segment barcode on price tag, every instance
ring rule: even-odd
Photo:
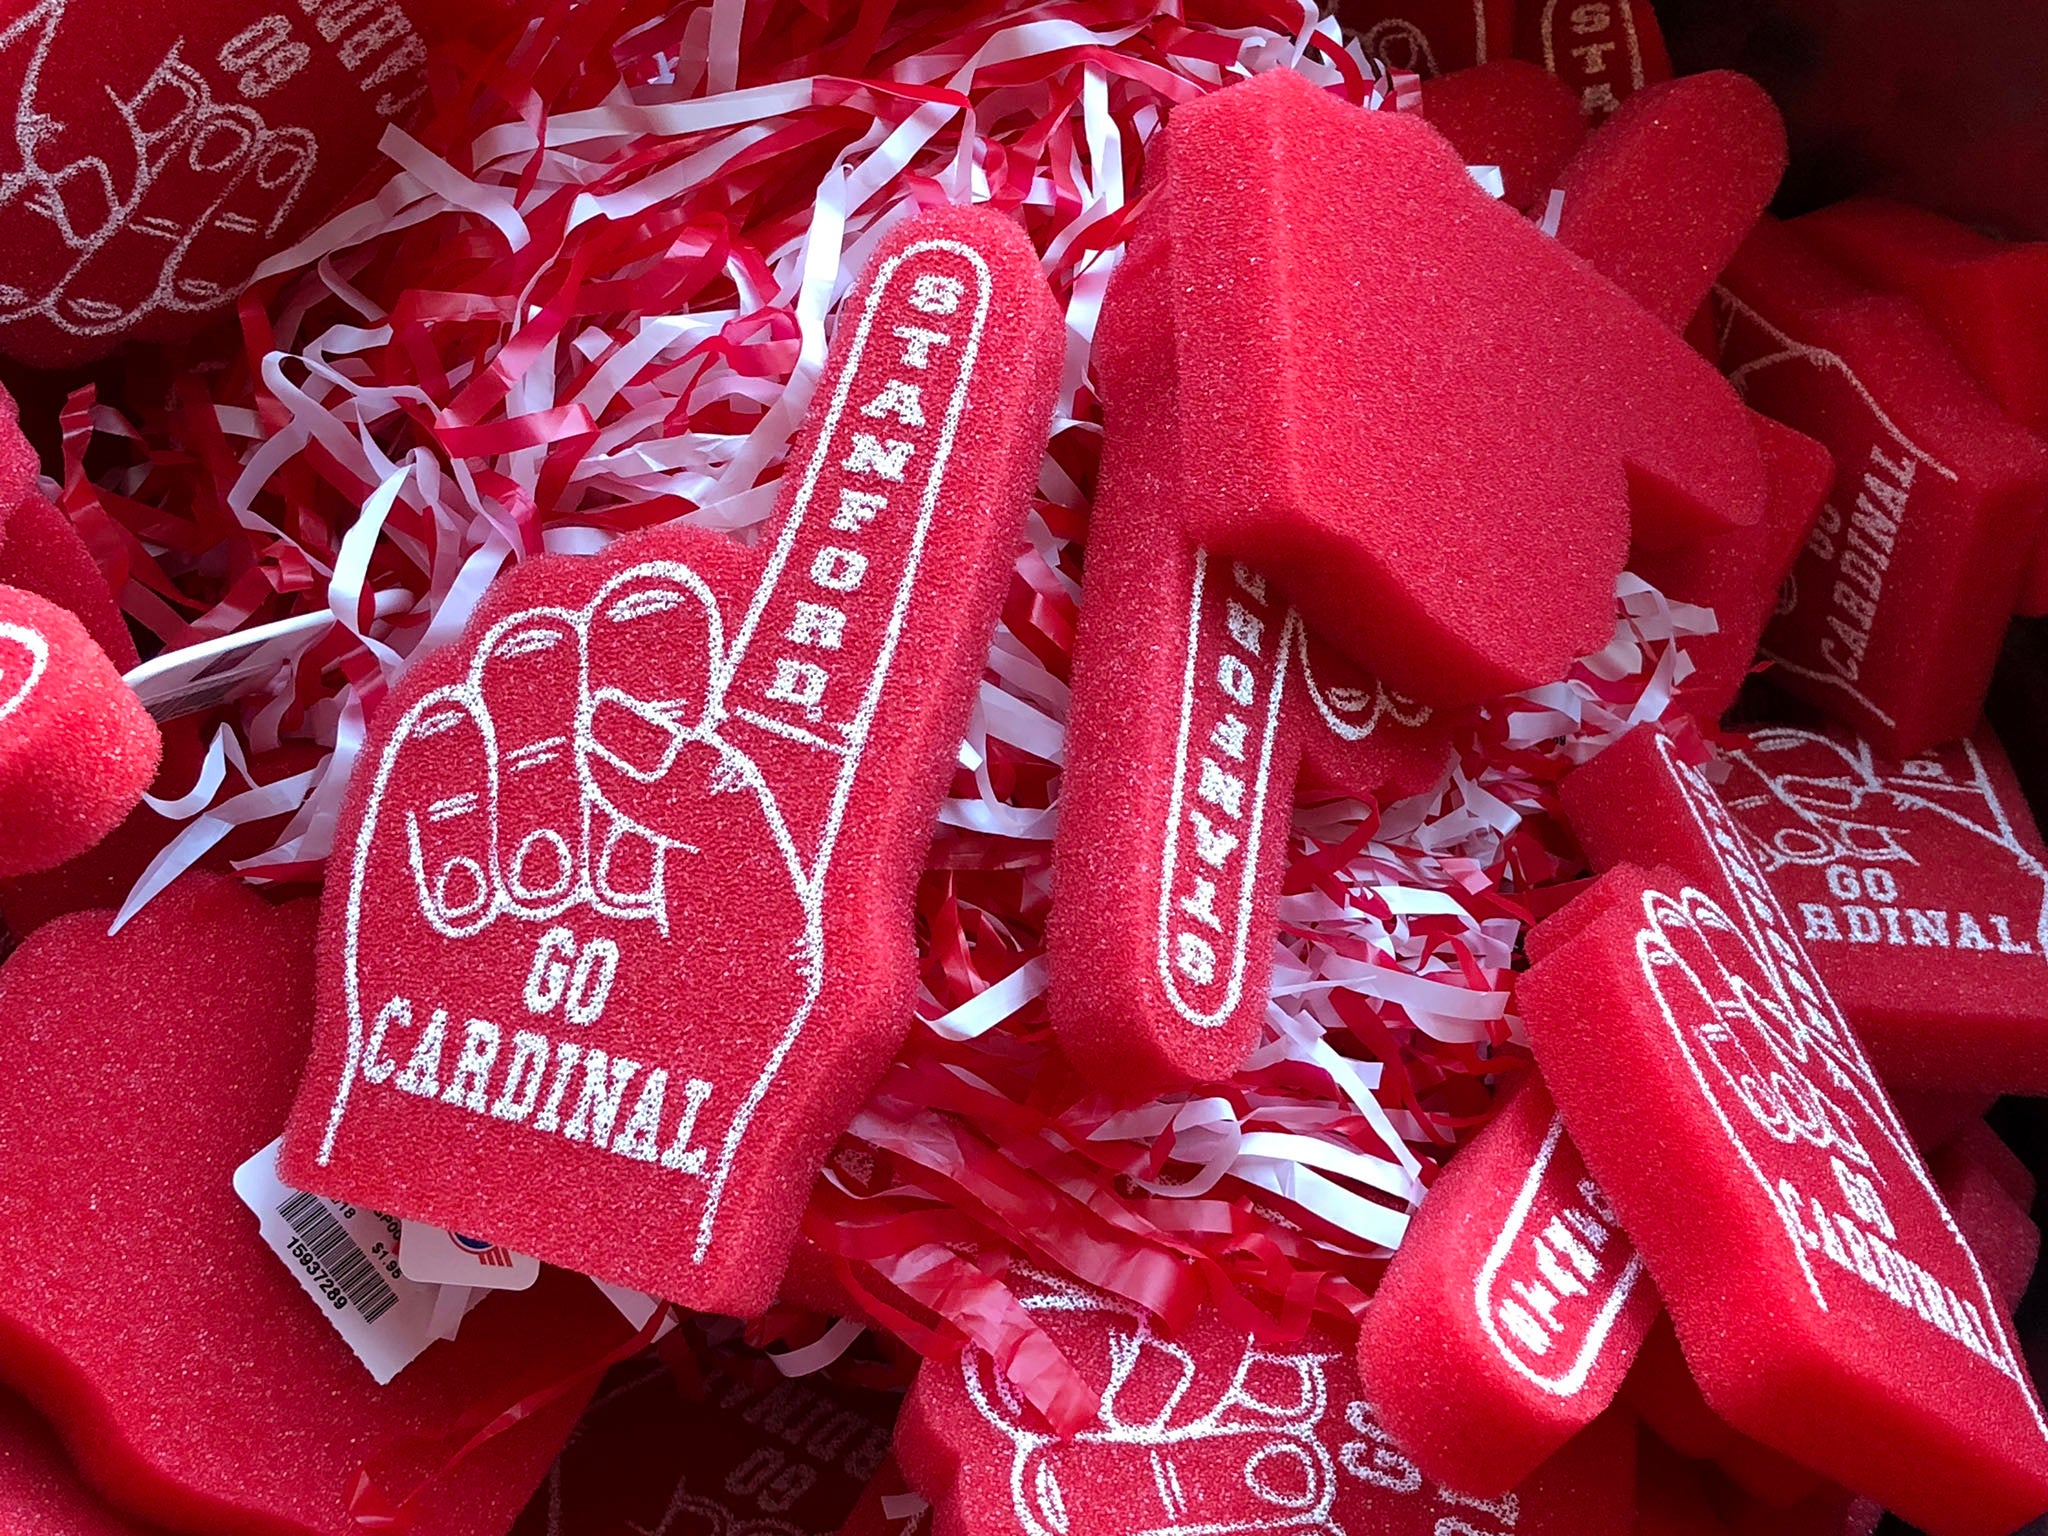
[[[435,1316],[441,1286],[409,1280],[399,1268],[397,1253],[400,1224],[397,1219],[288,1187],[277,1177],[277,1141],[237,1168],[233,1183],[238,1196],[257,1216],[262,1237],[380,1385],[390,1381],[440,1335]]]

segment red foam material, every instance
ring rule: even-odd
[[[1077,638],[1056,860],[1058,891],[1048,933],[1051,1013],[1067,1055],[1093,1079],[1121,1096],[1228,1075],[1260,1037],[1295,785],[1302,778],[1384,802],[1425,789],[1449,756],[1445,730],[1431,713],[1357,674],[1312,637],[1257,571],[1192,548],[1176,526],[1184,479],[1169,390],[1174,363],[1163,245],[1159,221],[1148,222],[1109,284],[1093,353],[1108,429],[1090,530],[1086,594]]]
[[[2048,242],[2002,242],[1925,209],[1877,198],[1857,198],[1817,211],[1796,221],[1798,229],[1861,282],[1909,296],[1943,335],[1963,363],[2012,419],[2048,437]],[[2048,550],[2037,543],[2020,597],[2019,611],[2033,616],[2048,612]]]
[[[1358,39],[1365,52],[1394,68],[1415,73],[1428,79],[1507,57],[1514,45],[1515,0],[1341,0],[1335,10],[1343,26]]]
[[[1788,158],[1783,122],[1768,95],[1746,75],[1720,69],[1664,82],[1632,96],[1590,139],[1562,175],[1563,204],[1556,237],[1676,331],[1682,331],[1774,195]]]
[[[507,1536],[624,1536],[662,1531],[674,1536],[834,1536],[888,1462],[892,1423],[901,1399],[896,1393],[840,1385],[822,1375],[785,1380],[759,1352],[696,1352],[673,1372],[664,1360],[680,1358],[668,1339],[657,1350],[620,1365],[605,1379],[570,1441]]]
[[[1937,1158],[1936,1171],[1940,1189],[1958,1225],[2010,1314],[2025,1294],[2040,1254],[2041,1235],[2024,1206],[2015,1200],[1989,1167],[1964,1159],[1949,1160],[1945,1166]]]
[[[1634,1249],[1589,1175],[1540,1081],[1524,1086],[1432,1185],[1361,1321],[1358,1371],[1380,1422],[1429,1478],[1469,1492],[1499,1495],[1517,1484],[1608,1406],[1661,1305]]]
[[[1765,518],[1757,525],[1661,550],[1640,548],[1631,555],[1631,568],[1670,599],[1712,608],[1718,627],[1715,633],[1687,641],[1684,651],[1696,668],[1677,691],[1681,707],[1708,721],[1717,720],[1732,705],[1753,663],[1760,638],[1781,599],[1784,581],[1816,518],[1834,478],[1833,460],[1818,443],[1759,414],[1753,418],[1770,488]]]
[[[1981,1092],[1945,1093],[1910,1090],[1888,1086],[1894,1105],[1916,1146],[1925,1153],[1938,1147],[1969,1123],[1987,1113],[1996,1102],[1998,1094]]]
[[[2048,242],[2000,242],[1933,211],[1881,198],[1855,198],[1800,217],[1794,226],[1861,282],[1909,296],[1954,348],[1959,358],[2013,419],[2039,433],[2048,434]]]
[[[2032,1171],[2000,1136],[1982,1119],[1972,1118],[1934,1150],[1928,1161],[1939,1183],[1946,1178],[1950,1169],[1968,1165],[1980,1167],[1990,1174],[2009,1197],[2024,1210],[2030,1210],[2036,1197],[2037,1183]]]
[[[234,1170],[282,1126],[310,1021],[313,913],[309,902],[277,910],[222,876],[187,875],[112,938],[105,909],[57,919],[27,939],[0,968],[0,1013],[11,1041],[10,1069],[0,1080],[0,1160],[16,1217],[0,1233],[0,1372],[51,1418],[83,1475],[107,1499],[156,1523],[204,1536],[226,1531],[357,1536],[343,1499],[358,1468],[403,1449],[400,1436],[442,1432],[468,1407],[508,1402],[562,1376],[627,1336],[619,1316],[586,1281],[551,1272],[534,1289],[492,1297],[384,1388],[376,1385],[258,1231],[230,1184]],[[498,1536],[535,1486],[573,1422],[588,1389],[565,1397],[465,1459],[421,1501],[421,1527],[454,1536]],[[151,1270],[152,1304],[140,1307],[128,1282],[136,1253],[167,1256]]]
[[[23,1400],[11,1393],[0,1392],[0,1529],[23,1536],[152,1536],[151,1530],[100,1501],[80,1481],[56,1436]]]
[[[1670,78],[1673,69],[1650,0],[1611,0],[1602,4],[1522,4],[1517,7],[1516,46],[1519,56],[1538,62],[1574,92],[1588,120],[1601,121],[1639,90]]]
[[[133,809],[156,771],[161,749],[156,726],[73,614],[37,596],[0,585],[0,878],[51,869],[98,843]]]
[[[1644,727],[1565,780],[1565,806],[1577,831],[1601,817],[1631,819],[1636,837],[1608,839],[1611,851],[1668,866],[1656,874],[1614,863],[1607,908],[1523,976],[1517,1002],[1571,1135],[1644,1256],[1706,1401],[1736,1428],[1845,1485],[1870,1494],[1937,1536],[1995,1536],[2048,1509],[2048,1431],[1995,1294],[1976,1265],[1856,1040],[1798,942],[1796,931],[1709,783],[1679,759],[1670,739]]]
[[[231,299],[258,261],[319,220],[373,162],[386,124],[407,121],[426,92],[426,37],[437,24],[476,5],[408,3],[361,8],[274,7],[265,0],[200,0],[172,7],[131,0],[76,0],[62,6],[9,5],[14,35],[0,64],[6,92],[23,118],[45,127],[21,152],[23,187],[0,211],[0,247],[9,253],[6,302],[0,306],[0,350],[36,367],[89,361],[132,339],[165,339],[194,329]]]
[[[35,489],[35,478],[39,467],[36,453],[20,428],[18,404],[5,388],[0,388],[0,539],[4,539],[8,525],[18,504]]]
[[[73,613],[119,671],[128,671],[140,661],[136,646],[102,574],[85,543],[61,511],[37,491],[31,490],[20,499],[0,534],[0,583],[37,594]]]
[[[1408,114],[1356,110],[1283,70],[1187,104],[1170,126],[1171,230],[1181,438],[1211,448],[1187,482],[1184,528],[1210,554],[1246,560],[1274,580],[1316,632],[1391,687],[1430,704],[1452,704],[1546,681],[1612,636],[1612,582],[1624,558],[1631,503],[1641,536],[1663,542],[1760,520],[1766,495],[1753,432],[1726,385],[1682,341],[1515,212],[1480,193],[1444,140]],[[1545,425],[1504,451],[1502,430],[1534,411]]]
[[[1797,1504],[1825,1485],[1825,1478],[1740,1432],[1714,1412],[1703,1397],[1681,1352],[1669,1315],[1661,1315],[1643,1342],[1623,1389],[1624,1400],[1662,1440],[1689,1457],[1712,1463],[1738,1486],[1768,1502],[1781,1506]]]
[[[690,530],[655,530],[597,555],[530,560],[495,586],[459,640],[415,668],[375,721],[337,830],[336,874],[324,905],[317,1041],[285,1143],[285,1178],[705,1309],[755,1313],[774,1297],[816,1171],[910,1027],[916,985],[911,894],[970,711],[1034,486],[1063,352],[1061,322],[1028,241],[1014,223],[985,210],[941,209],[902,224],[880,244],[842,325],[782,492],[780,533],[756,549]]]
[[[1537,65],[1509,57],[1426,81],[1422,87],[1422,116],[1451,143],[1468,165],[1495,165],[1502,174],[1505,200],[1514,207],[1526,210],[1541,206],[1585,138],[1585,124],[1573,94]]]
[[[42,874],[0,880],[0,920],[18,937],[65,913],[121,904],[151,860],[176,833],[179,828],[143,803],[94,847]],[[162,723],[163,760],[149,792],[159,797],[178,799],[193,788],[208,750],[199,716],[182,716]],[[237,827],[204,855],[200,865],[228,873],[235,860],[253,857],[267,849],[281,832],[291,813]],[[320,750],[310,743],[288,744],[255,765],[264,784],[314,767]],[[233,777],[219,792],[224,799],[244,787]]]
[[[1833,493],[1793,568],[1790,606],[1769,625],[1764,642],[1782,686],[1856,728],[1889,755],[1907,756],[1973,728],[2048,495],[2048,449],[2004,416],[1911,303],[1862,288],[1828,264],[1795,229],[1766,220],[1759,225],[1725,272],[1717,295],[1724,331],[1721,361],[1753,407],[1820,441],[1834,457],[1837,474]]]
[[[970,1350],[962,1360],[931,1360],[922,1365],[898,1426],[896,1456],[916,1489],[935,1505],[931,1536],[1032,1536],[1061,1529],[1096,1536],[1164,1536],[1168,1533],[1337,1530],[1386,1536],[1429,1536],[1463,1530],[1626,1536],[1633,1523],[1636,1426],[1627,1414],[1609,1413],[1584,1430],[1505,1500],[1453,1492],[1426,1478],[1372,1414],[1343,1340],[1319,1326],[1297,1345],[1263,1349],[1211,1309],[1170,1340],[1121,1303],[1051,1281],[1020,1298],[1083,1377],[1106,1396],[1097,1423],[1062,1442],[1004,1388],[989,1356]]]
[[[1885,1083],[1931,1091],[2048,1092],[2048,857],[2006,756],[1989,730],[1900,763],[1847,733],[1757,726],[1730,756],[1731,770],[1719,787],[1724,801],[1751,837],[1774,892]],[[1596,861],[1623,857],[1632,836],[1595,812],[1588,821]]]

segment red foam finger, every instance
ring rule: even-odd
[[[1427,1193],[1361,1323],[1357,1367],[1380,1422],[1427,1476],[1475,1493],[1499,1494],[1514,1486],[1608,1407],[1660,1305],[1638,1256],[1568,1137],[1547,1091],[1532,1081],[1451,1162]]]
[[[897,1430],[896,1456],[917,1490],[934,1504],[933,1536],[1033,1536],[1064,1530],[1098,1536],[1172,1536],[1302,1530],[1441,1536],[1454,1532],[1623,1536],[1633,1524],[1635,1425],[1626,1414],[1608,1414],[1582,1432],[1509,1495],[1491,1498],[1455,1490],[1428,1479],[1376,1416],[1342,1340],[1319,1326],[1297,1345],[1263,1347],[1209,1309],[1178,1335],[1168,1336],[1136,1310],[1105,1296],[1048,1280],[1019,1290],[1021,1301],[1104,1401],[1096,1423],[1062,1440],[1019,1402],[989,1357],[971,1349],[959,1360],[929,1360],[921,1367]]]
[[[1749,835],[1773,892],[1794,920],[1802,942],[1886,1084],[1933,1091],[2048,1092],[2048,857],[2006,757],[1988,730],[1901,763],[1848,733],[1758,726],[1735,751],[1720,796]],[[1614,808],[1580,805],[1594,857],[1620,857],[1630,838]]]
[[[10,174],[17,188],[0,211],[0,243],[11,259],[0,298],[0,350],[38,368],[89,361],[132,339],[161,340],[190,332],[232,300],[259,261],[317,223],[372,164],[385,126],[409,121],[427,93],[428,39],[492,7],[491,0],[342,7],[274,7],[261,0],[211,0],[168,8],[115,0],[38,4],[17,0],[5,7],[5,77],[17,121],[36,125]]]
[[[1760,639],[1781,600],[1785,579],[1808,535],[1834,479],[1833,461],[1818,443],[1759,414],[1753,418],[1769,484],[1765,516],[1757,525],[1663,549],[1637,549],[1630,566],[1669,599],[1712,608],[1717,624],[1716,632],[1687,641],[1685,653],[1696,669],[1677,690],[1681,706],[1704,720],[1717,720],[1732,705],[1753,664]]]
[[[1747,76],[1723,69],[1666,81],[1636,94],[1592,135],[1564,172],[1557,239],[1634,297],[1674,331],[1683,330],[1776,191],[1788,158],[1783,122],[1769,96]]]
[[[459,640],[414,669],[374,723],[337,831],[337,875],[324,908],[317,1040],[283,1150],[284,1177],[306,1187],[456,1231],[485,1231],[508,1247],[707,1310],[755,1313],[774,1297],[814,1175],[910,1025],[916,981],[911,893],[967,722],[1030,502],[1063,353],[1060,317],[1022,230],[992,212],[946,208],[893,229],[851,299],[781,490],[779,529],[755,549],[693,530],[655,529],[591,557],[529,560],[494,586]]]
[[[1835,487],[1794,567],[1786,603],[1766,631],[1765,648],[1784,687],[1849,723],[1893,757],[1965,734],[1976,720],[2048,494],[2048,449],[2004,417],[1911,304],[1858,286],[1827,263],[1795,229],[1765,220],[1730,264],[1716,293],[1722,327],[1721,362],[1753,407],[1823,443],[1836,463]]]
[[[1957,1223],[2010,1315],[2026,1292],[2040,1254],[2041,1236],[2026,1208],[2012,1198],[1989,1169],[1963,1160],[1937,1170],[1938,1185]]]
[[[1685,1361],[1668,1315],[1660,1315],[1645,1337],[1623,1389],[1624,1400],[1664,1442],[1692,1458],[1711,1463],[1739,1487],[1777,1506],[1790,1506],[1803,1501],[1825,1485],[1826,1479],[1741,1433],[1714,1412],[1706,1402]]]
[[[0,878],[49,870],[98,843],[134,808],[155,772],[161,750],[156,726],[77,619],[66,610],[31,594],[0,586]]]
[[[1542,203],[1585,138],[1585,123],[1573,94],[1538,66],[1518,59],[1504,58],[1424,82],[1421,115],[1472,165],[1495,165],[1500,171],[1508,205],[1526,210]]]
[[[1947,1177],[1951,1168],[1974,1166],[1985,1170],[2022,1210],[2031,1210],[2037,1191],[2037,1182],[2033,1173],[2005,1141],[1981,1118],[1971,1118],[1934,1149],[1928,1160],[1939,1182]]]
[[[1340,676],[1258,571],[1193,548],[1177,527],[1183,467],[1172,415],[1173,344],[1163,245],[1153,224],[1110,280],[1093,353],[1107,424],[1104,458],[1090,525],[1087,590],[1077,637],[1056,859],[1059,894],[1048,929],[1052,1015],[1065,1051],[1087,1075],[1119,1095],[1226,1076],[1256,1043],[1264,1014],[1296,778],[1311,772],[1355,795],[1394,798],[1426,788],[1448,757],[1444,730],[1429,714],[1368,680]]]
[[[32,490],[21,498],[0,534],[0,583],[36,594],[72,612],[119,671],[130,670],[140,661],[134,640],[88,547],[60,510],[38,492]]]
[[[1369,0],[1343,0],[1337,7],[1338,18],[1367,54],[1393,67],[1431,78],[1508,56],[1514,43],[1514,0]]]
[[[2003,242],[1929,210],[1880,198],[1854,198],[1794,220],[1795,228],[1861,282],[1908,296],[1943,334],[1963,363],[2014,420],[2039,433],[2048,433],[2048,242]]]
[[[1916,1146],[1925,1153],[1938,1147],[1992,1108],[1999,1095],[1989,1092],[1946,1093],[1892,1088],[1892,1099],[1901,1119]]]
[[[2014,421],[2048,437],[2048,242],[2004,242],[1922,208],[1875,198],[1855,198],[1795,220],[1798,230],[1861,282],[1909,297],[1944,336],[1960,360]],[[2048,550],[2036,545],[2019,598],[2019,611],[2033,616],[2048,612]]]
[[[0,1392],[0,1529],[35,1536],[152,1536],[147,1527],[100,1501],[80,1481],[57,1438],[24,1401],[10,1393]]]
[[[1282,70],[1191,103],[1173,118],[1169,180],[1180,430],[1185,440],[1226,446],[1189,477],[1182,525],[1201,547],[1262,569],[1297,606],[1310,628],[1396,690],[1434,705],[1462,702],[1544,682],[1611,636],[1613,580],[1624,558],[1631,503],[1646,535],[1662,540],[1759,520],[1765,491],[1753,433],[1727,386],[1682,341],[1516,213],[1480,193],[1442,138],[1405,114],[1358,111]],[[1546,428],[1503,454],[1501,429],[1539,409]]]
[[[0,1235],[0,1371],[52,1419],[82,1473],[103,1496],[155,1523],[205,1536],[222,1531],[355,1536],[345,1499],[359,1469],[405,1451],[407,1436],[445,1432],[464,1411],[525,1397],[625,1339],[624,1324],[593,1287],[553,1274],[531,1290],[493,1296],[385,1387],[378,1387],[259,1231],[231,1185],[234,1172],[283,1125],[312,1010],[313,913],[309,903],[277,910],[222,876],[185,876],[113,937],[105,909],[57,919],[31,935],[0,969],[0,1009],[13,1041],[12,1067],[0,1084],[0,1166],[10,1170],[13,1220]],[[433,1486],[418,1505],[423,1527],[462,1536],[497,1536],[517,1512],[572,1425],[587,1385],[481,1447]],[[124,1254],[184,1254],[154,1269],[152,1306],[134,1305]]]
[[[1650,0],[1615,0],[1599,5],[1564,5],[1547,3],[1516,7],[1516,50],[1520,56],[1539,63],[1574,92],[1586,117],[1594,122],[1606,118],[1635,93],[1671,77],[1672,67]]]
[[[39,466],[37,455],[20,428],[18,405],[6,389],[0,387],[0,540],[4,540],[7,527],[18,504],[35,490],[35,479]]]
[[[1962,1238],[1856,1040],[1801,946],[1738,825],[1668,737],[1644,727],[1567,779],[1571,806],[1628,807],[1637,835],[1608,853],[1664,865],[1657,874],[1615,863],[1602,878],[1615,892],[1600,915],[1523,976],[1517,1002],[1572,1137],[1645,1258],[1706,1401],[1740,1431],[1855,1490],[1868,1493],[1938,1536],[1994,1536],[2048,1509],[2048,1430],[1995,1294]]]

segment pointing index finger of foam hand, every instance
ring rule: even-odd
[[[1187,104],[1170,127],[1172,196],[1162,205],[1171,241],[1181,433],[1209,455],[1188,479],[1185,530],[1204,548],[1263,568],[1319,633],[1392,688],[1435,706],[1461,703],[1548,681],[1611,636],[1613,583],[1624,562],[1631,524],[1661,539],[1758,521],[1765,487],[1754,434],[1731,388],[1658,319],[1517,215],[1480,194],[1446,142],[1406,114],[1359,111],[1281,70]]]
[[[785,485],[780,531],[724,672],[725,734],[760,766],[814,884],[843,836],[896,848],[923,838],[946,779],[1017,548],[1044,439],[1063,349],[1061,326],[1032,249],[1015,223],[985,210],[932,210],[898,229],[878,250],[845,316]]]

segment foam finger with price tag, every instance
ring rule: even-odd
[[[237,1196],[233,1175],[283,1124],[311,1016],[314,913],[309,902],[277,909],[223,876],[185,875],[114,936],[106,909],[68,915],[39,928],[0,968],[0,1014],[9,1025],[13,1065],[0,1084],[0,1163],[15,1181],[0,1278],[0,1371],[52,1420],[84,1477],[108,1500],[159,1526],[209,1536],[227,1530],[288,1536],[353,1536],[346,1501],[353,1476],[412,1434],[439,1434],[475,1403],[519,1397],[623,1341],[630,1330],[587,1283],[557,1273],[529,1291],[493,1296],[465,1320],[457,1339],[432,1345],[388,1385],[377,1385],[325,1314],[346,1314],[370,1330],[394,1324],[384,1276],[347,1235],[310,1226],[297,1254],[274,1252]],[[569,1432],[587,1388],[546,1406],[448,1471],[418,1504],[422,1526],[454,1536],[494,1536],[505,1529]],[[320,1272],[323,1300],[311,1301],[288,1264]],[[133,1254],[159,1254],[140,1305]]]
[[[1345,1532],[1397,1536],[1620,1536],[1633,1530],[1636,1431],[1631,1417],[1610,1413],[1587,1428],[1512,1492],[1485,1497],[1428,1479],[1379,1419],[1343,1338],[1318,1325],[1295,1345],[1264,1346],[1209,1310],[1172,1336],[1125,1303],[1066,1283],[1012,1272],[1020,1300],[1103,1399],[1098,1420],[1070,1437],[1056,1436],[1016,1394],[988,1356],[970,1348],[959,1360],[929,1360],[921,1367],[897,1430],[897,1457],[916,1489],[933,1503],[937,1536],[1289,1536]]]
[[[0,876],[10,877],[51,869],[96,844],[134,808],[155,772],[162,748],[156,726],[73,614],[32,594],[0,586]]]
[[[2048,1509],[2048,1428],[1995,1295],[1733,818],[1669,738],[1646,726],[1580,769],[1576,805],[1628,803],[1636,833],[1605,851],[1669,866],[1655,874],[1617,863],[1605,875],[1606,905],[1524,975],[1517,1001],[1571,1135],[1646,1260],[1707,1402],[1739,1430],[1944,1536],[1995,1536]]]
[[[1516,1485],[1609,1406],[1661,1305],[1633,1245],[1583,1163],[1540,1081],[1524,1086],[1432,1185],[1360,1324],[1358,1370],[1384,1427],[1429,1476],[1469,1491],[1498,1494]]]
[[[1206,455],[1185,481],[1180,524],[1198,546],[1263,570],[1320,636],[1397,691],[1442,707],[1546,682],[1611,638],[1613,582],[1625,558],[1632,509],[1639,533],[1670,542],[1759,520],[1765,487],[1753,432],[1732,391],[1707,363],[1630,298],[1473,184],[1456,152],[1410,114],[1356,110],[1279,70],[1187,104],[1169,128],[1171,196],[1149,214],[1170,227],[1179,432]],[[1540,396],[1545,429],[1504,451],[1501,432]]]
[[[1056,855],[1059,887],[1049,929],[1052,1015],[1066,1053],[1097,1081],[1119,1093],[1226,1076],[1256,1042],[1267,1002],[1275,919],[1296,780],[1304,771],[1355,794],[1394,798],[1427,787],[1447,757],[1446,735],[1427,709],[1397,698],[1312,643],[1298,616],[1250,565],[1211,557],[1188,543],[1175,522],[1185,475],[1170,390],[1174,358],[1165,238],[1156,217],[1142,228],[1109,285],[1092,355],[1108,428],[1090,535]],[[1155,172],[1153,197],[1169,195]]]
[[[759,550],[695,531],[656,530],[596,555],[530,561],[494,587],[458,644],[416,668],[376,724],[342,821],[324,925],[318,1036],[284,1149],[286,1179],[706,1309],[750,1313],[772,1300],[814,1172],[906,1028],[915,984],[911,891],[983,664],[1042,451],[1063,345],[1056,311],[1022,231],[988,211],[938,210],[901,226],[879,248],[849,307],[782,488],[780,528]]]

